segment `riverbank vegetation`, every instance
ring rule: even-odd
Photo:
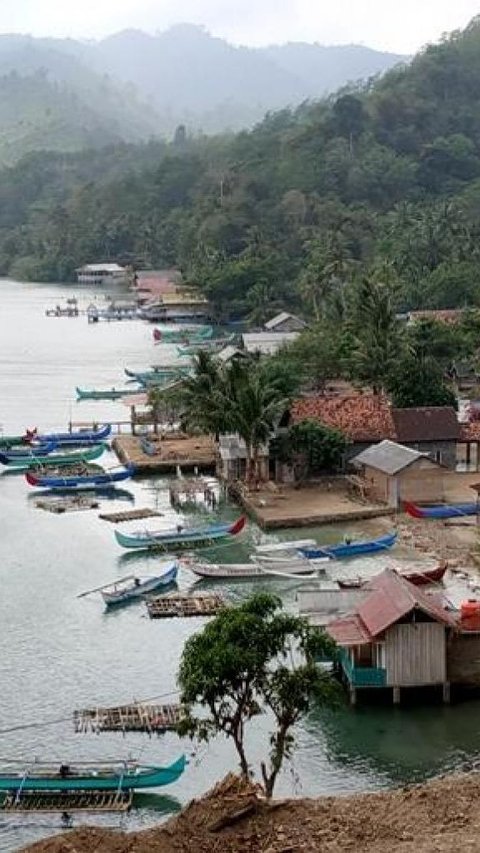
[[[219,318],[242,316],[259,323],[274,306],[291,307],[320,322],[328,310],[342,312],[346,285],[356,289],[365,277],[390,284],[396,310],[480,306],[480,288],[477,275],[480,216],[480,115],[476,98],[480,83],[480,22],[477,18],[463,33],[456,33],[419,54],[409,66],[396,69],[374,83],[341,93],[338,97],[271,114],[250,132],[194,140],[178,135],[172,144],[154,143],[142,146],[113,146],[106,152],[77,155],[34,154],[13,168],[0,172],[0,273],[33,279],[60,280],[73,277],[75,267],[89,260],[111,259],[154,267],[176,266],[209,297]],[[367,341],[361,341],[364,356],[368,358]]]

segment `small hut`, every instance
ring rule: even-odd
[[[359,454],[351,460],[354,467],[359,470],[365,485],[365,493],[371,499],[380,501],[397,510],[405,500],[417,503],[434,503],[443,500],[445,488],[445,468],[426,454],[389,440],[385,440],[376,445],[373,445]]]

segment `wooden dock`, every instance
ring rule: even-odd
[[[7,812],[61,812],[69,815],[74,812],[88,811],[103,812],[123,812],[130,809],[133,799],[133,791],[92,791],[87,792],[75,791],[56,792],[52,791],[37,792],[33,791],[25,791],[19,796],[14,793],[8,793],[5,797],[1,806],[1,810]]]
[[[151,618],[190,617],[211,616],[216,615],[225,605],[225,599],[219,594],[193,596],[187,595],[164,596],[150,599],[146,603],[148,613]]]
[[[181,706],[174,704],[161,705],[153,704],[134,703],[128,705],[106,708],[95,708],[75,710],[73,716],[74,728],[76,733],[125,732],[140,732],[160,734],[170,730],[174,730],[181,717]]]
[[[125,465],[134,465],[137,474],[160,473],[168,473],[175,472],[179,466],[184,470],[196,470],[208,473],[214,473],[216,462],[216,450],[214,438],[206,436],[191,437],[184,435],[171,435],[167,434],[156,442],[157,452],[152,456],[146,454],[142,448],[141,437],[135,436],[119,435],[112,443],[112,447],[121,463]]]
[[[35,501],[35,507],[56,514],[61,514],[68,512],[85,511],[99,508],[99,503],[97,499],[82,495],[77,495],[75,496],[60,498],[43,498]]]
[[[116,524],[132,520],[137,520],[155,517],[163,517],[163,513],[147,508],[139,508],[137,509],[124,511],[113,513],[100,513],[99,518],[106,521],[111,522]]]

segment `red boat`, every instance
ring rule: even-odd
[[[448,567],[447,562],[442,562],[436,567],[422,571],[409,569],[410,570],[401,570],[397,572],[402,578],[417,586],[427,585],[428,584],[441,582]],[[373,578],[368,579],[357,577],[357,578],[338,580],[338,586],[342,589],[360,589],[371,582]]]

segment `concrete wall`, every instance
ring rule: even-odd
[[[420,459],[408,468],[396,475],[388,475],[369,467],[364,467],[364,476],[368,486],[368,495],[373,499],[394,507],[399,506],[402,501],[408,501],[426,503],[434,503],[443,500],[445,489],[444,481],[445,475],[445,470],[426,459]]]
[[[447,679],[446,652],[446,630],[443,625],[431,622],[396,624],[386,632],[385,641],[385,657],[387,676],[387,686],[417,686],[444,683]]]
[[[451,469],[455,469],[456,465],[457,451],[457,445],[456,441],[437,441],[431,442],[408,443],[406,446],[427,454],[434,460],[441,463]]]

